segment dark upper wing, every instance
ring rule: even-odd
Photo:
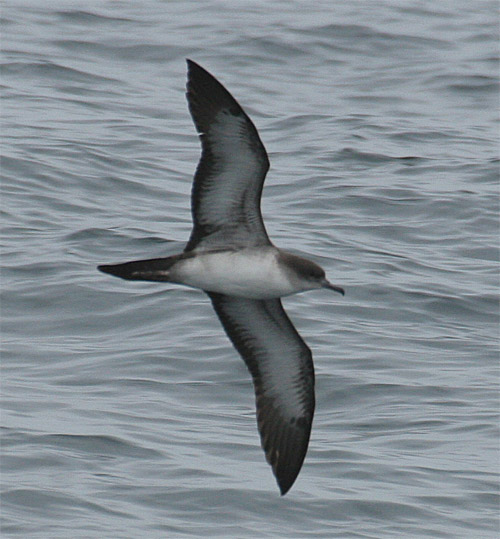
[[[279,299],[258,300],[208,293],[227,334],[244,360],[252,374],[256,396],[258,428],[267,460],[271,465],[282,494],[286,493],[294,482],[300,470],[307,451],[315,405],[314,388],[314,373],[311,352],[287,316]]]
[[[229,92],[209,73],[194,62],[187,60],[188,70],[187,97],[190,111],[202,143],[202,155],[195,174],[192,193],[192,210],[194,225],[186,250],[200,249],[208,250],[231,246],[241,247],[270,244],[263,222],[260,210],[260,201],[263,184],[269,163],[266,151],[252,122]]]

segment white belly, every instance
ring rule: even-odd
[[[277,253],[273,248],[264,251],[256,249],[249,249],[233,252],[209,253],[200,254],[180,261],[171,269],[171,281],[208,291],[255,299],[269,299],[285,296],[299,291],[290,281],[287,275],[280,268],[277,263]]]

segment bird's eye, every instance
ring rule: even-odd
[[[318,279],[323,277],[324,276],[324,272],[320,270],[322,269],[317,268],[313,268],[310,273],[310,277],[314,279]]]

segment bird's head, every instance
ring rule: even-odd
[[[334,285],[327,280],[324,270],[317,264],[311,261],[301,257],[287,253],[281,252],[280,256],[282,260],[286,265],[290,276],[302,287],[304,291],[313,289],[324,288],[332,290],[343,295],[345,294],[344,288]]]

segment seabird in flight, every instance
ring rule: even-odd
[[[278,249],[269,239],[261,216],[260,201],[264,181],[269,165],[268,156],[253,123],[234,98],[211,74],[190,59],[188,65],[187,98],[190,112],[201,140],[202,154],[194,178],[191,201],[194,226],[183,253],[168,257],[99,266],[100,271],[125,279],[176,283],[200,289],[207,293],[228,336],[246,364],[252,376],[256,395],[257,421],[263,449],[283,495],[290,489],[300,470],[307,451],[315,405],[313,364],[311,352],[284,311],[279,298],[308,290],[324,288],[343,294],[344,290],[328,281],[322,268],[314,262]]]

